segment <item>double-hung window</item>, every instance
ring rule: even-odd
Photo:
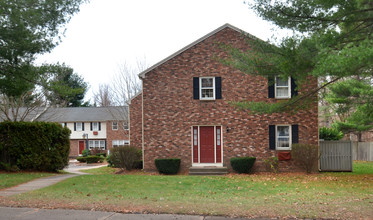
[[[129,130],[129,126],[128,122],[123,122],[122,124],[123,126],[124,131],[125,130]]]
[[[112,122],[112,130],[118,130],[118,122]]]
[[[291,83],[291,78],[289,77],[286,79],[284,79],[280,77],[275,77],[275,98],[291,98],[291,91],[290,87]]]
[[[291,150],[291,126],[287,125],[277,125],[276,128],[276,149],[279,150]]]
[[[79,131],[83,131],[83,123],[81,122],[76,122],[76,129],[74,130]]]
[[[92,130],[95,131],[99,131],[99,122],[92,122]]]
[[[215,77],[200,77],[200,100],[215,100]]]

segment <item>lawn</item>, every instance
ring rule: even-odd
[[[0,204],[52,208],[65,208],[105,210],[124,212],[196,214],[203,215],[221,215],[251,217],[333,218],[352,219],[369,219],[373,218],[372,208],[373,204],[373,162],[355,162],[354,167],[355,173],[324,173],[308,175],[302,174],[268,174],[209,176],[202,177],[196,176],[132,175],[114,175],[112,168],[101,168],[91,171],[97,174],[80,176],[69,179],[50,187],[0,200]]]
[[[0,173],[0,189],[6,188],[18,185],[38,178],[50,176],[56,174],[50,173],[30,172],[24,172],[10,173],[6,172],[4,173]]]

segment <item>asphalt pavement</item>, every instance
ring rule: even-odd
[[[202,216],[184,215],[162,214],[127,214],[111,212],[76,210],[54,209],[21,208],[0,207],[0,220],[37,220],[41,219],[48,220],[248,220],[245,218],[233,218],[217,216]]]

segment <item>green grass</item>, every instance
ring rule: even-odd
[[[116,170],[110,167],[101,167],[99,168],[83,170],[80,170],[81,172],[97,175],[109,174],[113,174],[117,171]]]
[[[5,201],[1,201],[0,204],[17,204],[23,206],[29,205],[41,207],[54,207],[84,209],[106,210],[122,212],[144,212],[190,214],[238,216],[251,217],[332,218],[346,219],[373,218],[372,208],[373,200],[373,177],[372,173],[373,167],[373,162],[357,162],[354,169],[356,173],[327,173],[307,175],[303,174],[263,174],[216,176],[186,176],[178,175],[174,176],[158,175],[115,175],[112,168],[105,167],[88,171],[99,175],[87,175],[75,177],[43,189],[11,197]]]
[[[373,162],[363,161],[354,161],[353,168],[353,173],[356,174],[373,174]]]
[[[0,173],[0,189],[7,188],[21,184],[38,178],[50,176],[56,174],[50,173],[28,172],[10,173],[12,172],[8,173]]]

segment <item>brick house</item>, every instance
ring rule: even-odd
[[[104,150],[109,150],[113,147],[117,146],[130,145],[129,141],[128,112],[128,106],[120,106],[118,107],[85,107],[63,108],[51,108],[39,115],[36,119],[36,121],[40,121],[57,122],[63,124],[61,125],[67,127],[71,130],[70,141],[70,157],[76,157],[81,155],[82,151],[87,148],[87,143],[89,149],[96,148]]]
[[[154,158],[181,158],[181,167],[182,173],[193,167],[226,167],[230,170],[230,157],[253,156],[258,159],[254,166],[256,170],[263,170],[261,159],[280,155],[282,159],[287,159],[293,143],[303,143],[318,144],[318,110],[317,103],[308,109],[302,110],[295,114],[279,113],[268,115],[256,115],[237,109],[230,104],[231,101],[257,101],[276,102],[304,92],[317,86],[317,80],[311,79],[303,88],[296,88],[296,83],[290,77],[287,81],[276,77],[274,85],[269,83],[266,77],[245,74],[236,69],[221,64],[216,57],[223,58],[228,56],[216,43],[225,43],[244,50],[250,48],[240,29],[226,24],[194,42],[139,74],[142,81],[143,91],[130,101],[130,137],[131,145],[139,147],[143,149],[144,169],[148,171],[155,171]],[[285,160],[280,162],[280,170],[290,170],[294,169],[292,160]]]

